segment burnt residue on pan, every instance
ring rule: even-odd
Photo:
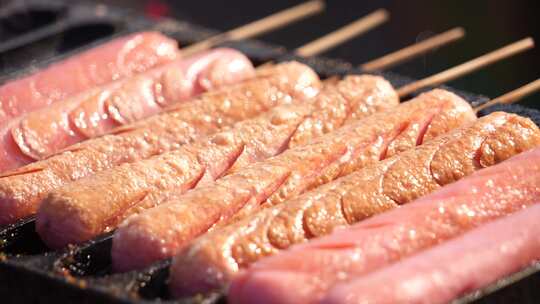
[[[143,270],[119,274],[112,273],[110,252],[112,243],[111,233],[99,237],[83,245],[70,247],[60,252],[50,251],[41,241],[35,231],[34,218],[30,218],[0,229],[0,282],[0,297],[2,303],[41,302],[120,303],[225,303],[223,293],[200,295],[187,299],[171,300],[167,288],[168,268],[170,260],[161,261]],[[151,21],[131,12],[104,5],[83,3],[66,6],[62,2],[39,0],[30,0],[6,10],[0,15],[0,25],[5,38],[0,44],[0,64],[4,73],[0,78],[0,82],[20,76],[119,36],[142,30],[158,30],[178,40],[180,45],[184,46],[209,37],[216,32],[188,23],[167,19]],[[353,74],[362,74],[361,70],[344,61],[325,58],[303,58],[290,54],[282,47],[253,40],[229,42],[224,45],[241,50],[257,65],[270,61],[277,62],[289,60],[298,60],[311,66],[323,78]],[[540,267],[536,264],[488,287],[457,300],[459,304],[476,301],[480,303],[535,302],[540,296],[538,288]],[[506,105],[489,108],[479,113],[484,115],[497,110],[515,113],[529,117],[540,125],[540,112],[515,105]],[[487,97],[446,88],[469,101],[474,107],[487,101]],[[396,87],[409,83],[412,79],[386,72],[381,74]],[[40,57],[35,57],[31,51],[37,44],[42,51]],[[7,63],[7,57],[16,58]]]

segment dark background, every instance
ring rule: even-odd
[[[391,14],[390,21],[365,35],[350,41],[324,54],[329,57],[341,58],[357,65],[415,42],[435,33],[439,33],[457,26],[463,26],[467,32],[466,38],[446,47],[435,50],[420,58],[393,68],[392,71],[417,78],[424,77],[488,52],[504,45],[531,35],[540,42],[540,31],[539,10],[535,1],[487,0],[459,1],[402,0],[360,1],[328,0],[326,12],[280,30],[258,37],[262,40],[283,45],[292,49],[319,37],[379,8],[387,8]],[[234,0],[162,1],[140,1],[140,8],[149,12],[160,12],[190,21],[208,27],[220,30],[227,30],[304,1],[292,0],[256,1]],[[534,80],[540,77],[540,50],[533,49],[450,83],[453,87],[494,97]],[[522,104],[537,105],[539,94],[535,94],[524,100]],[[130,5],[134,5],[134,1],[121,1]]]
[[[456,0],[435,1],[429,0],[397,0],[361,1],[327,0],[327,10],[323,13],[257,38],[293,49],[349,23],[379,8],[385,8],[392,14],[389,22],[324,54],[328,57],[339,58],[355,64],[359,64],[404,47],[417,41],[457,26],[463,26],[467,31],[466,39],[433,51],[419,58],[391,69],[392,71],[418,79],[427,76],[528,36],[532,36],[540,42],[540,12],[534,0],[513,1],[509,0]],[[159,0],[111,0],[103,3],[128,7],[148,15],[162,15],[178,18],[221,31],[231,29],[300,3],[306,0],[272,0],[268,1],[246,0],[191,0],[187,1]],[[494,97],[534,80],[540,76],[540,50],[535,49],[492,65],[448,84],[457,88]],[[18,49],[0,53],[0,70],[7,72],[9,67],[16,69],[29,58],[37,62],[64,48],[61,42],[50,54],[38,44],[25,53]],[[81,38],[87,39],[90,34],[99,34],[99,30],[84,28],[49,40],[72,41]],[[30,15],[24,15],[12,19],[7,26],[40,23]],[[540,94],[534,94],[521,103],[540,108],[536,101]],[[11,3],[25,4],[26,0],[0,0],[0,9]],[[9,38],[2,30],[6,25],[4,21],[0,30],[0,40],[5,41]],[[64,0],[69,4],[75,1]]]

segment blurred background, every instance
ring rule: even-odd
[[[460,25],[467,30],[466,38],[450,45],[433,51],[419,58],[391,69],[395,72],[415,78],[422,78],[528,36],[533,36],[540,44],[540,21],[537,1],[529,0],[516,1],[508,0],[445,1],[417,0],[402,1],[396,0],[362,1],[328,0],[326,12],[262,36],[257,39],[277,44],[293,49],[349,23],[379,8],[385,8],[392,14],[389,22],[322,55],[342,59],[355,64],[359,64]],[[250,1],[246,0],[206,0],[184,1],[162,0],[112,0],[105,3],[131,8],[152,17],[167,16],[184,20],[221,31],[225,31],[302,2],[305,0]],[[537,48],[501,62],[450,83],[450,85],[463,90],[495,97],[540,77],[540,50]],[[16,58],[25,57],[16,49],[0,55],[0,67],[17,66]],[[81,32],[98,34],[109,29],[93,27],[72,32],[69,40],[77,39]],[[521,102],[530,106],[540,107],[540,95],[536,94]],[[30,56],[34,58],[47,57],[39,48]],[[6,3],[24,3],[24,0],[0,0],[0,8]],[[40,22],[44,20],[26,16],[26,22]],[[8,39],[2,33],[2,27],[7,24],[0,24],[0,40]],[[17,25],[25,18],[15,18]]]
[[[280,30],[259,37],[260,40],[276,43],[292,49],[340,27],[378,8],[385,8],[391,12],[390,21],[374,30],[358,38],[352,40],[324,54],[324,56],[343,59],[355,64],[359,64],[456,26],[463,26],[468,34],[464,39],[445,47],[435,50],[417,59],[395,67],[392,71],[416,78],[424,77],[482,54],[527,36],[533,36],[540,44],[540,21],[537,1],[529,0],[516,1],[512,0],[439,1],[427,0],[395,0],[361,1],[328,0],[326,12]],[[204,26],[220,30],[227,30],[304,1],[294,0],[252,1],[244,0],[213,0],[179,1],[141,1],[139,8],[149,14],[164,14],[187,20]],[[493,65],[448,84],[457,88],[494,97],[540,77],[540,51],[538,47],[533,50]],[[536,93],[521,103],[538,107],[540,103],[540,96]],[[120,1],[121,4],[133,6],[135,1]]]

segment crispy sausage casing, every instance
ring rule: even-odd
[[[288,104],[295,101],[299,102],[317,93],[320,83],[316,74],[307,66],[297,63],[284,63],[259,72],[258,78],[215,92],[204,94],[192,102],[175,105],[163,113],[115,130],[111,134],[74,145],[56,155],[4,174],[0,176],[0,225],[11,223],[21,218],[29,216],[36,212],[41,200],[51,191],[66,184],[118,165],[144,159],[168,151],[175,150],[186,144],[206,135],[214,133],[224,127],[230,126],[239,121],[256,116],[279,104]]]
[[[68,185],[54,192],[45,202],[38,215],[38,231],[50,246],[60,247],[72,242],[76,243],[84,241],[109,229],[115,228],[118,223],[129,215],[154,206],[162,201],[158,193],[173,190],[177,193],[182,193],[198,185],[213,181],[219,177],[228,174],[246,165],[278,154],[293,144],[329,131],[347,121],[347,116],[366,114],[382,108],[389,108],[398,104],[397,95],[388,83],[380,77],[368,76],[354,76],[343,80],[337,86],[326,87],[322,93],[308,104],[279,108],[252,120],[240,122],[231,129],[217,134],[208,139],[200,140],[174,151],[136,162],[120,166]],[[351,94],[351,87],[357,87],[360,92],[370,91],[369,99],[360,94]],[[367,99],[371,102],[368,108],[355,105],[363,103],[356,99]],[[353,111],[336,112],[334,104]],[[383,89],[378,92],[379,83],[384,83]],[[308,134],[297,139],[293,138],[303,133]],[[324,130],[318,127],[324,122]],[[310,125],[302,124],[309,119]],[[367,85],[374,83],[376,87]]]
[[[408,147],[412,147],[433,136],[472,121],[476,118],[468,104],[454,94],[444,91],[436,91],[422,95],[413,101],[399,105],[393,110],[374,114],[312,141],[308,144],[294,147],[277,156],[236,171],[220,179],[214,184],[207,184],[177,197],[169,198],[168,202],[128,219],[124,225],[117,230],[113,242],[113,263],[116,269],[123,270],[141,267],[155,260],[173,255],[193,238],[205,232],[210,228],[225,223],[240,214],[245,215],[258,210],[263,203],[269,205],[291,198],[313,187],[329,181],[367,164],[375,162]]]
[[[540,129],[528,119],[512,114],[497,112],[480,119],[470,127],[458,130],[415,149],[354,173],[276,208],[267,210],[252,219],[260,221],[253,237],[242,238],[230,250],[246,265],[260,257],[255,247],[265,248],[269,254],[314,237],[318,238],[254,263],[243,278],[239,278],[232,296],[247,300],[250,289],[261,291],[262,285],[275,290],[293,289],[295,293],[263,295],[268,303],[315,302],[335,283],[351,276],[363,274],[450,238],[492,219],[505,215],[538,201],[539,189],[538,162],[528,160],[538,158],[538,151],[527,158],[525,153],[506,161],[510,157],[540,145]],[[347,226],[361,221],[348,229],[335,230],[332,235],[320,237],[338,226]],[[439,190],[410,204],[405,204],[438,188]],[[175,271],[185,274],[179,258]],[[304,226],[291,226],[294,220],[302,222]],[[363,221],[366,218],[389,209],[394,209]],[[183,285],[176,275],[176,287]],[[256,235],[265,235],[259,243]]]

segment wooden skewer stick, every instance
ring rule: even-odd
[[[516,102],[526,97],[535,92],[540,90],[540,79],[538,79],[521,87],[505,94],[481,105],[475,108],[475,111],[478,112],[493,105],[498,104],[511,104]]]
[[[465,31],[462,27],[457,27],[414,44],[376,59],[370,61],[360,65],[361,69],[367,72],[377,71],[388,68],[408,60],[412,59],[433,49],[450,43],[459,40],[465,36]]]
[[[352,23],[335,31],[296,49],[295,53],[302,57],[310,57],[314,55],[319,54],[354,37],[362,34],[372,29],[385,22],[389,19],[389,12],[383,9],[380,9],[368,15],[367,15]]]
[[[183,54],[186,56],[208,49],[216,45],[227,41],[240,40],[250,38],[271,31],[321,12],[325,9],[325,3],[321,0],[313,0],[279,12],[229,31],[214,36],[185,48],[182,49]]]
[[[296,49],[295,52],[298,56],[304,57],[308,57],[316,55],[340,44],[352,38],[356,35],[359,35],[366,32],[380,24],[388,19],[388,13],[385,9],[380,9],[349,24],[335,31],[325,35]],[[269,61],[257,67],[258,70],[274,65],[274,61]]]
[[[534,47],[534,40],[531,38],[526,38],[524,39],[484,55],[444,71],[404,86],[397,90],[399,96],[404,97],[421,88],[432,86],[436,86],[454,79],[472,71],[482,68],[492,63],[517,54]]]

